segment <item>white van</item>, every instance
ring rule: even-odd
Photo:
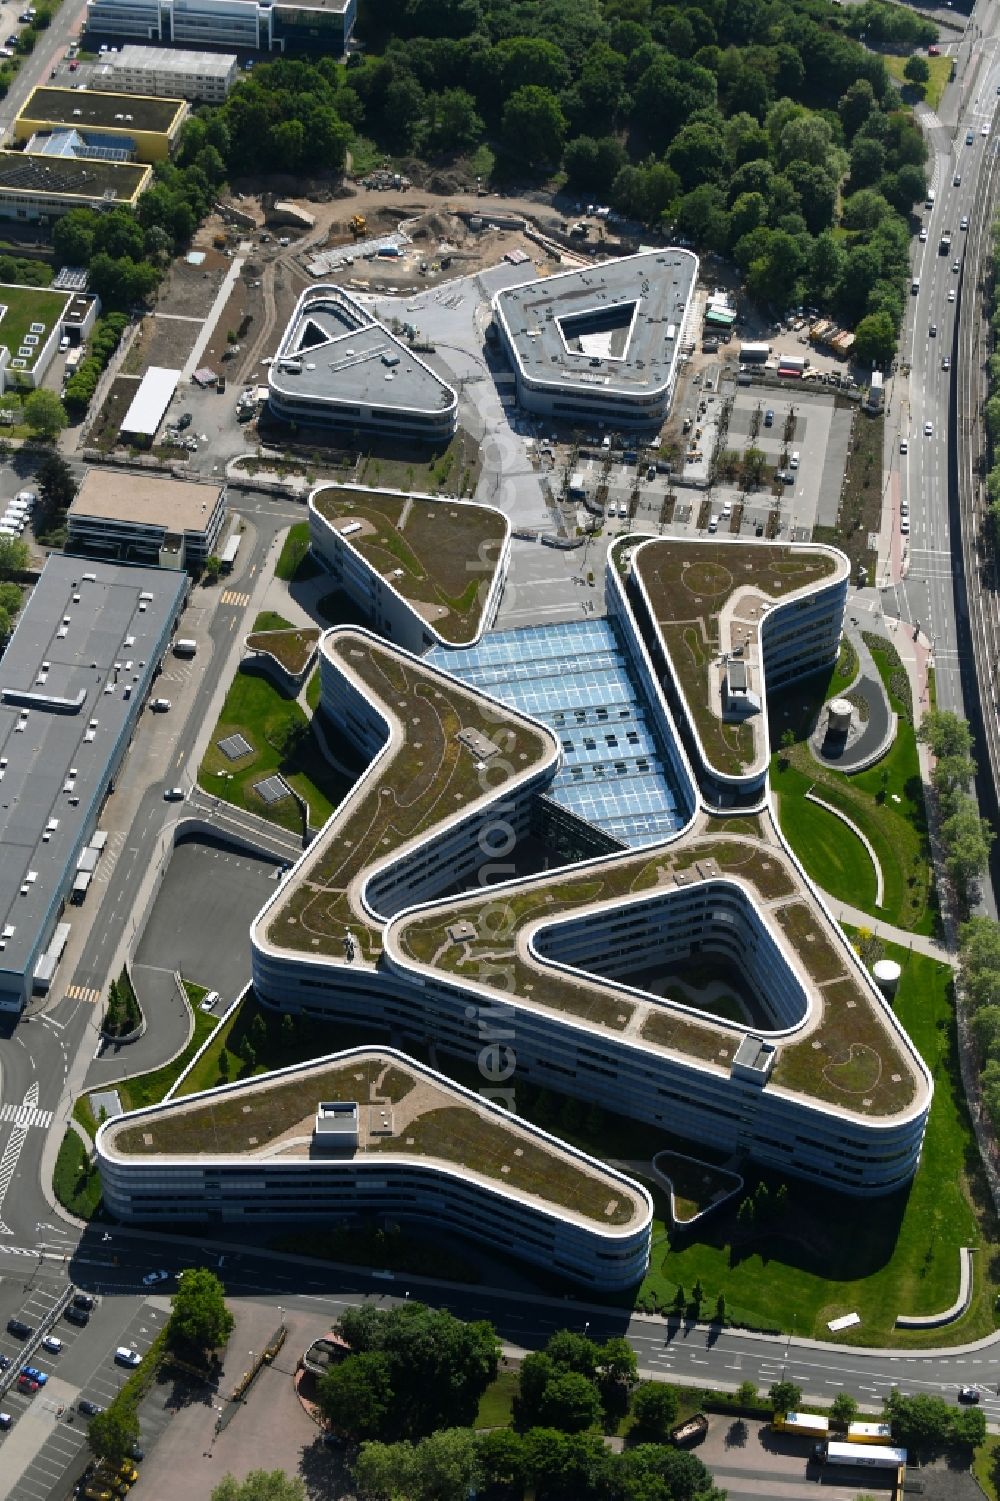
[[[799,468],[800,456],[799,451],[793,451],[790,456],[789,462],[789,466],[793,471]]]
[[[932,209],[935,203],[936,197],[935,188],[929,188],[926,197],[926,206],[928,209]]]

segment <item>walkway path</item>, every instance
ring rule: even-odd
[[[211,308],[205,318],[202,330],[198,336],[181,373],[182,382],[189,381],[194,372],[198,369],[203,353],[214,334],[219,319],[245,263],[244,259],[238,256],[233,259]]]
[[[810,790],[804,794],[806,800],[811,802],[841,821],[857,838],[864,846],[874,870],[876,882],[875,907],[882,908],[884,895],[884,881],[882,869],[873,845],[867,836],[845,812]]]
[[[837,920],[855,927],[864,927],[891,943],[921,954],[954,968],[958,965],[958,957],[935,939],[906,931],[838,900],[824,891],[824,899],[829,909]]]

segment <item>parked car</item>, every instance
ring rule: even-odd
[[[42,1341],[43,1348],[48,1352],[54,1354],[59,1354],[63,1348],[63,1341],[55,1335],[48,1334]]]
[[[7,1332],[23,1340],[28,1339],[34,1332],[33,1327],[17,1317],[11,1317],[7,1323]]]
[[[25,1366],[21,1374],[36,1382],[40,1386],[44,1386],[48,1380],[48,1375],[37,1368],[32,1366]]]
[[[19,1392],[25,1395],[35,1395],[40,1388],[39,1383],[35,1381],[23,1371],[18,1378],[17,1384],[17,1388]]]
[[[169,1279],[170,1273],[165,1270],[154,1270],[145,1275],[142,1280],[144,1286],[152,1286]],[[172,789],[178,792],[179,789]]]
[[[85,1327],[89,1322],[91,1313],[72,1304],[65,1309],[64,1314],[66,1320],[80,1327]]]
[[[114,1355],[114,1363],[131,1368],[135,1368],[140,1364],[142,1357],[138,1351],[125,1346],[121,1346],[116,1348]]]
[[[773,426],[774,420],[774,413],[773,409],[767,409],[764,418],[764,426],[769,428]]]
[[[72,1305],[79,1310],[90,1311],[96,1306],[96,1299],[92,1296],[78,1291],[74,1296],[72,1300]]]
[[[78,1410],[83,1414],[87,1416],[95,1416],[103,1411],[103,1407],[89,1399],[83,1398],[78,1401]]]
[[[10,1414],[0,1411],[0,1430],[9,1430],[12,1426],[13,1420]]]

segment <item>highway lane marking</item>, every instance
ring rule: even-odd
[[[0,1162],[0,1235],[10,1235],[14,1233],[5,1223],[2,1217],[4,1201],[11,1181],[18,1166],[20,1157],[28,1132],[25,1126],[15,1124]],[[22,1102],[24,1106],[37,1107],[38,1103],[39,1086],[36,1080],[28,1088]]]

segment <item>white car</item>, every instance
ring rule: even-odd
[[[48,1352],[54,1354],[59,1354],[63,1348],[63,1341],[59,1338],[53,1335],[46,1335],[42,1341],[42,1347]]]
[[[908,453],[908,440],[905,438],[901,438],[899,446],[899,451],[902,456]]]
[[[948,303],[954,303],[956,300],[956,292],[954,288],[948,290],[947,298]]]
[[[962,215],[960,222],[960,231],[968,231],[969,220],[967,215]]]
[[[958,274],[960,270],[960,261],[956,259],[953,263],[952,268],[953,273]]]
[[[114,1355],[114,1359],[115,1363],[131,1368],[137,1367],[141,1362],[142,1357],[139,1352],[129,1347],[121,1346],[116,1348]]]
[[[723,505],[721,514],[722,518],[727,519],[731,517],[732,511],[732,506],[731,502],[727,500]]]
[[[789,467],[793,470],[799,469],[800,457],[799,451],[792,451],[789,461]]]
[[[900,515],[904,517],[909,517],[909,510],[908,501],[902,500],[900,504]]]
[[[928,232],[926,226],[921,226],[918,237],[921,243],[926,243],[928,236]]]
[[[928,420],[924,425],[924,434],[927,438],[933,435],[933,424]]]
[[[909,534],[910,528],[909,518],[906,516],[901,516],[900,523],[900,528],[901,534],[905,536]]]
[[[142,1280],[144,1286],[153,1286],[169,1279],[170,1273],[165,1270],[154,1270],[144,1276]]]
[[[989,136],[989,123],[984,123],[981,128],[980,135],[985,138]]]
[[[710,517],[707,529],[709,533],[715,533],[718,529],[720,519],[719,515],[715,514]]]

